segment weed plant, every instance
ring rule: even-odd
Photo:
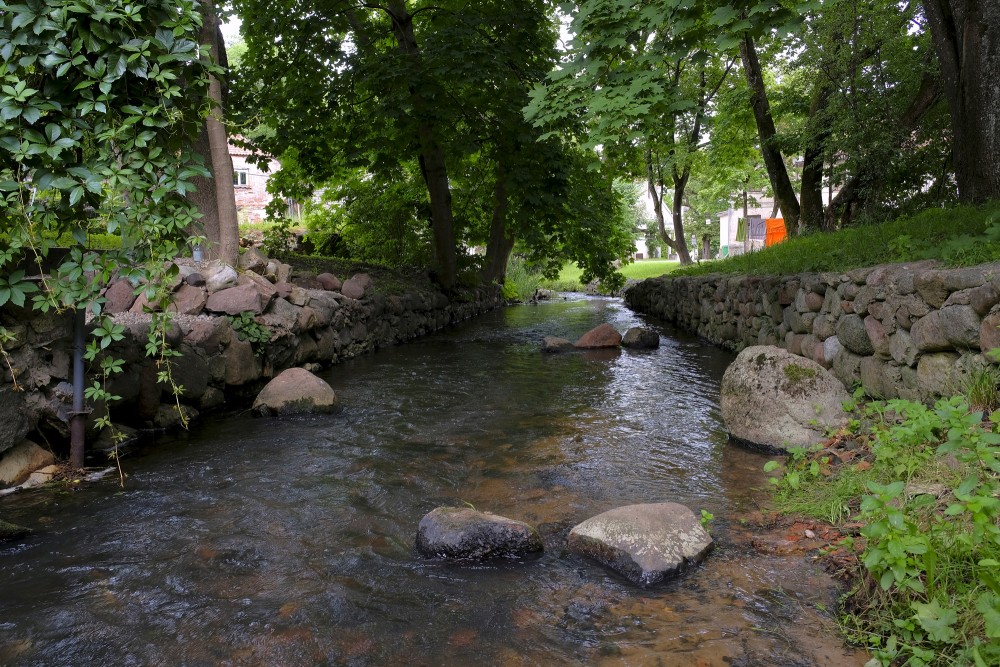
[[[949,266],[968,266],[1000,260],[1000,203],[995,202],[981,207],[962,207],[926,210],[914,216],[880,224],[873,224],[847,228],[833,233],[816,233],[792,238],[769,248],[721,260],[704,262],[677,270],[678,275],[698,275],[710,273],[784,275],[806,272],[841,271],[881,264],[936,259]]]
[[[542,278],[540,273],[534,270],[521,258],[512,256],[508,262],[503,290],[503,297],[509,301],[526,301],[532,298],[537,290],[542,284]]]
[[[774,478],[778,508],[838,523],[851,522],[862,525],[856,545],[861,550],[858,582],[848,596],[841,622],[848,637],[873,653],[872,665],[1000,665],[1000,431],[1000,412],[985,413],[972,409],[965,395],[939,400],[933,407],[902,400],[872,402],[856,409],[844,437],[852,440],[870,455],[859,465],[846,464],[832,471],[829,458],[796,450],[785,463],[771,462],[767,470],[782,469],[782,476]]]

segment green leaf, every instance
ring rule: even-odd
[[[725,5],[715,10],[709,19],[710,24],[718,26],[723,26],[729,23],[739,15],[739,10],[729,5]]]
[[[1000,597],[993,593],[988,592],[980,595],[975,608],[983,615],[985,629],[987,637],[994,639],[1000,638]]]
[[[947,643],[951,642],[955,636],[955,632],[952,626],[957,622],[958,616],[956,610],[946,607],[941,607],[936,599],[928,603],[913,602],[910,606],[915,612],[913,617],[928,634],[929,638],[933,641]]]

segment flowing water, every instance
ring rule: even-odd
[[[0,546],[0,665],[862,665],[865,657],[842,648],[829,613],[836,595],[827,576],[806,557],[761,555],[733,545],[729,517],[756,507],[767,457],[727,444],[717,405],[719,380],[731,356],[650,322],[664,334],[659,350],[540,354],[540,340],[550,334],[572,339],[603,321],[622,331],[644,322],[615,299],[579,298],[533,306],[512,307],[432,336],[334,367],[324,374],[343,402],[337,415],[264,420],[237,414],[199,424],[181,438],[145,446],[124,460],[128,479],[123,490],[111,479],[75,492],[25,493],[0,502],[3,518],[37,527],[35,536]],[[716,549],[704,565],[661,587],[643,590],[564,549],[566,533],[579,521],[622,504],[673,501],[715,513]],[[421,558],[414,552],[415,529],[422,515],[439,505],[468,505],[533,523],[544,537],[546,553],[532,562],[458,566]]]

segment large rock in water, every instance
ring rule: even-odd
[[[851,398],[839,380],[816,362],[772,346],[753,346],[743,350],[724,373],[721,389],[721,410],[724,421],[732,437],[749,443],[782,450],[792,447],[808,447],[820,442],[827,428],[841,428],[848,420],[842,405]]]
[[[588,349],[620,347],[622,340],[622,336],[616,329],[609,324],[604,323],[587,332],[576,341],[575,346],[578,348]]]
[[[337,404],[335,392],[327,383],[303,368],[291,368],[282,372],[268,383],[255,399],[252,410],[255,414],[266,415],[274,414],[278,415],[332,412]]]
[[[490,513],[477,511],[470,508],[439,507],[426,514],[419,523],[415,546],[421,554],[428,557],[481,561],[492,559],[519,559],[543,552],[543,544],[536,530],[525,523]]]
[[[653,585],[681,572],[687,567],[704,559],[713,546],[713,540],[690,509],[677,503],[658,503],[631,505],[611,510],[586,520],[573,528],[568,535],[568,546],[571,551],[599,562],[641,586]]]
[[[0,540],[13,539],[25,536],[33,532],[31,529],[7,522],[1,519],[0,520]]]
[[[660,341],[660,335],[655,331],[645,327],[633,327],[626,332],[622,340],[622,346],[627,348],[636,349],[655,349],[659,347]]]
[[[554,336],[544,336],[541,350],[546,353],[556,353],[575,349],[573,343],[566,339]]]

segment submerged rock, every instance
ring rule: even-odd
[[[31,529],[7,522],[1,519],[0,520],[0,540],[14,539],[28,535],[33,532]]]
[[[627,348],[638,349],[655,349],[659,347],[660,341],[660,335],[655,331],[645,327],[633,327],[626,332],[622,340],[622,346]]]
[[[578,348],[588,349],[601,348],[620,347],[622,340],[622,336],[616,329],[609,324],[604,323],[587,332],[576,341],[575,346]]]
[[[470,508],[439,507],[426,514],[419,523],[416,541],[417,550],[424,556],[461,560],[519,559],[543,552],[543,544],[537,531],[528,524],[490,513],[477,511]]]
[[[713,540],[690,509],[677,503],[657,503],[632,505],[610,510],[580,523],[571,530],[568,537],[568,546],[571,551],[599,562],[641,586],[653,585],[679,573],[691,565],[702,561],[713,547]]]
[[[278,415],[331,412],[336,408],[337,402],[334,390],[324,381],[303,368],[289,368],[270,381],[258,395],[252,407],[253,413],[261,415]]]
[[[576,349],[572,342],[564,338],[553,336],[547,336],[543,338],[542,351],[548,353],[552,353],[566,351]]]
[[[744,349],[727,369],[722,380],[720,406],[724,422],[732,437],[749,443],[782,450],[792,447],[808,447],[820,442],[826,429],[842,427],[848,419],[842,405],[851,398],[843,385],[834,375],[815,362],[772,346],[755,346]]]

